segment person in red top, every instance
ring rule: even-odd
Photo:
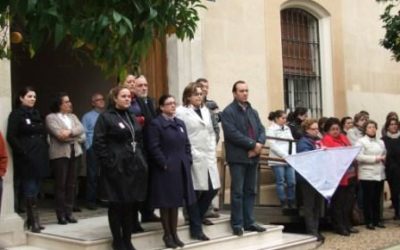
[[[2,196],[3,186],[3,178],[5,175],[7,167],[8,159],[5,142],[1,133],[0,134],[0,209],[1,207]]]
[[[352,227],[351,222],[351,213],[355,198],[356,173],[354,167],[351,165],[342,178],[331,200],[331,205],[330,207],[333,226],[339,235],[348,236],[352,233],[358,233],[358,230]],[[342,147],[351,146],[351,144],[347,137],[340,131],[340,122],[338,118],[331,117],[325,122],[324,129],[325,134],[321,142],[324,147]]]

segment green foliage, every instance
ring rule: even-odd
[[[7,20],[11,21],[11,31],[17,31],[23,34],[23,46],[29,50],[31,57],[35,57],[35,52],[51,43],[55,48],[61,45],[70,47],[76,53],[83,54],[102,69],[108,75],[116,75],[123,76],[130,72],[136,71],[140,61],[146,54],[154,39],[162,37],[173,31],[179,39],[193,38],[196,28],[196,23],[199,19],[198,9],[206,7],[198,0],[6,0],[2,0],[0,4],[0,29],[8,26]],[[4,42],[4,38],[0,37],[0,51],[8,51]],[[0,58],[9,57],[10,53],[1,53]]]
[[[393,57],[396,61],[400,61],[400,19],[399,4],[399,0],[377,0],[377,2],[384,2],[386,5],[384,12],[380,17],[384,24],[383,27],[386,30],[384,38],[379,42],[383,47],[391,51],[393,55]]]

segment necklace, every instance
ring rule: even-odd
[[[135,134],[134,127],[130,119],[130,118],[126,112],[124,112],[125,116],[127,121],[125,121],[117,111],[116,113],[119,118],[120,118],[121,122],[127,126],[132,138],[131,147],[132,145],[132,150],[135,154],[136,149]]]

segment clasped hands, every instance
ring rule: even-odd
[[[255,157],[261,154],[262,146],[263,146],[262,144],[257,142],[254,148],[248,151],[248,157],[251,158]]]

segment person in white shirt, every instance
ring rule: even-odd
[[[274,158],[283,158],[288,155],[295,153],[296,147],[290,140],[294,140],[290,129],[286,124],[287,116],[283,110],[278,110],[269,113],[268,119],[273,122],[268,128],[266,134],[270,137],[274,137],[284,139],[284,140],[267,139],[267,144],[270,148],[270,152],[269,157]],[[282,208],[293,208],[295,205],[295,171],[290,165],[283,161],[269,160],[269,164],[272,168],[275,176],[277,194],[281,204]]]

